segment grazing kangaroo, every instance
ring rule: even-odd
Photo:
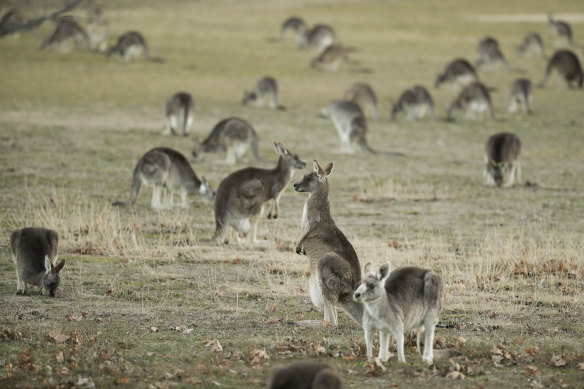
[[[137,60],[143,53],[145,60],[150,60],[149,52],[147,44],[142,34],[136,31],[129,31],[120,36],[115,46],[109,47],[107,51],[107,57],[108,59],[115,53],[119,54],[124,61],[130,61]]]
[[[537,86],[542,89],[545,85],[551,73],[554,69],[558,72],[560,76],[564,78],[569,88],[573,88],[572,82],[576,82],[579,88],[582,88],[584,77],[580,62],[577,56],[571,50],[557,50],[554,54],[550,60],[549,60],[543,80]]]
[[[268,389],[340,389],[344,388],[341,380],[337,372],[327,364],[314,362],[301,361],[286,367],[278,368],[273,369],[270,375]]]
[[[492,106],[490,94],[486,86],[479,82],[473,82],[465,87],[451,104],[448,110],[448,117],[452,119],[457,111],[463,111],[467,119],[476,119],[476,114],[481,115],[486,111],[492,120],[496,120],[494,114]]]
[[[378,100],[376,95],[373,89],[370,84],[358,82],[353,84],[350,89],[346,92],[344,96],[344,100],[353,102],[357,104],[368,117],[373,118],[378,118]]]
[[[251,229],[250,243],[256,243],[257,225],[265,203],[272,200],[272,206],[267,218],[277,218],[279,214],[279,200],[282,193],[292,178],[294,169],[303,169],[306,165],[297,155],[292,153],[282,143],[275,143],[276,152],[280,155],[277,166],[272,169],[262,169],[251,167],[245,168],[234,172],[222,180],[217,190],[215,205],[215,212],[216,230],[212,239],[218,244],[224,243],[230,225],[238,233],[245,233]]]
[[[12,259],[16,268],[17,282],[17,295],[24,294],[26,289],[27,284],[41,287],[42,294],[54,297],[60,282],[59,274],[65,264],[64,258],[59,264],[55,265],[58,257],[58,235],[55,231],[43,228],[35,227],[27,227],[13,232],[10,237],[10,246]]]
[[[520,78],[513,81],[511,85],[511,99],[509,108],[509,112],[512,113],[516,112],[518,105],[521,105],[524,113],[530,114],[534,113],[531,111],[530,104],[532,100],[533,88],[533,83],[529,79],[525,78]]]
[[[514,184],[517,176],[517,182],[521,181],[521,168],[518,160],[521,150],[521,142],[518,136],[512,133],[507,132],[503,132],[492,135],[488,138],[485,148],[485,169],[483,175],[488,186],[509,187]]]
[[[16,8],[12,8],[7,10],[0,20],[0,31],[5,29],[9,30],[18,26],[24,23],[25,19],[20,10]],[[14,38],[19,38],[19,32],[18,31],[10,33]]]
[[[304,48],[310,48],[316,51],[321,52],[329,46],[333,44],[338,42],[336,34],[334,30],[331,26],[324,24],[317,24],[312,28],[305,33],[299,47]]]
[[[554,20],[552,15],[548,13],[548,28],[551,33],[556,36],[556,45],[561,45],[562,41],[566,41],[569,45],[573,45],[572,34],[572,29],[569,23],[562,21],[558,20]]]
[[[157,209],[167,208],[174,206],[173,200],[175,192],[179,192],[181,199],[180,207],[184,208],[187,204],[187,196],[198,193],[205,197],[209,201],[213,202],[215,195],[213,190],[203,176],[200,181],[185,157],[177,151],[166,147],[157,147],[152,149],[142,156],[135,167],[132,181],[129,205],[133,206],[139,193],[141,185],[153,185],[153,191],[151,203],[151,207]],[[123,202],[116,202],[112,205],[122,206],[128,204]],[[170,190],[170,196],[168,199],[166,190]],[[161,198],[163,194],[165,198]]]
[[[304,39],[306,31],[306,25],[303,19],[296,16],[292,16],[287,19],[282,23],[281,30],[281,40],[285,42],[288,32],[293,32],[296,43],[301,44]]]
[[[433,100],[428,90],[424,86],[416,85],[415,86],[406,90],[401,94],[397,103],[393,105],[391,113],[391,120],[395,120],[396,116],[402,111],[409,120],[422,119],[427,113],[433,121],[435,118],[434,105]]]
[[[260,107],[267,103],[270,108],[283,110],[286,108],[278,104],[278,88],[277,81],[272,77],[262,77],[256,84],[254,91],[250,92],[245,89],[242,101],[242,105],[247,105],[249,101],[254,103],[256,107]]]
[[[311,276],[309,282],[310,295],[312,303],[319,308],[324,308],[324,319],[334,326],[338,324],[336,306],[340,305],[360,326],[362,322],[363,309],[351,296],[361,280],[360,264],[356,253],[352,245],[335,223],[330,213],[330,207],[328,199],[328,176],[332,173],[333,163],[329,163],[323,168],[315,159],[314,164],[314,172],[307,174],[293,186],[295,191],[310,193],[304,206],[301,226],[302,235],[296,247],[296,253],[307,255],[309,260]]]
[[[404,345],[404,331],[416,330],[417,335],[417,348],[423,359],[430,366],[433,362],[433,348],[435,327],[439,319],[439,313],[444,302],[444,287],[442,279],[439,275],[428,270],[416,267],[403,267],[390,272],[391,267],[389,263],[381,266],[377,275],[373,272],[371,263],[367,263],[364,268],[364,278],[354,293],[355,300],[364,303],[363,325],[368,361],[373,359],[372,343],[374,332],[379,330],[380,345],[379,358],[383,361],[389,360],[389,334],[394,335],[397,345],[398,361],[405,364]],[[424,351],[422,355],[420,345],[422,337],[424,338]]]
[[[235,164],[237,158],[241,157],[247,150],[250,146],[256,160],[260,162],[258,142],[258,137],[253,127],[246,120],[236,117],[232,117],[224,119],[217,123],[206,139],[200,143],[195,139],[192,151],[192,155],[195,159],[199,159],[204,153],[216,153],[222,151],[227,151],[227,156],[226,163],[231,165]]]
[[[455,59],[448,64],[444,72],[438,75],[435,82],[435,88],[439,88],[440,84],[447,83],[462,86],[474,81],[478,81],[478,77],[474,68],[466,59]]]
[[[41,46],[42,50],[50,48],[63,53],[66,53],[71,51],[75,45],[82,43],[88,49],[90,49],[90,41],[89,37],[81,25],[74,20],[72,16],[68,16],[59,18],[55,31],[46,39]]]
[[[532,32],[527,34],[524,39],[522,44],[517,48],[518,54],[524,55],[533,53],[535,55],[545,58],[543,41],[540,35],[537,33]]]
[[[475,67],[478,69],[489,69],[494,70],[497,66],[497,65],[501,64],[507,69],[509,69],[509,66],[500,48],[497,40],[491,37],[486,37],[479,42],[478,48],[479,58],[475,62]]]
[[[167,124],[163,133],[165,135],[174,135],[180,133],[184,136],[187,136],[194,120],[195,101],[189,93],[183,92],[178,92],[169,98],[166,103],[166,110]]]
[[[324,51],[311,61],[311,68],[318,69],[326,71],[337,71],[341,65],[341,64],[346,63],[351,64],[346,51],[341,44],[330,44]]]

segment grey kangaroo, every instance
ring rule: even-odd
[[[150,60],[148,46],[142,34],[136,31],[128,31],[118,38],[117,44],[107,49],[107,59],[111,58],[112,55],[117,53],[125,61],[130,61],[137,60],[142,54],[146,60]]]
[[[331,26],[324,24],[317,24],[305,33],[299,47],[304,48],[310,48],[316,51],[320,52],[329,46],[333,44],[338,42],[336,34],[334,30]]]
[[[478,69],[489,69],[494,70],[499,64],[503,65],[507,69],[509,69],[509,66],[500,48],[498,41],[492,37],[487,37],[479,41],[478,50],[479,56],[475,63],[475,67]]]
[[[568,87],[573,88],[573,84],[575,81],[579,88],[582,88],[584,79],[583,71],[578,57],[570,50],[557,50],[548,63],[543,79],[537,86],[542,89],[545,85],[553,69],[555,69],[560,76],[566,81]]]
[[[337,71],[343,63],[351,64],[346,51],[342,45],[336,43],[330,45],[326,47],[324,51],[311,61],[311,68],[318,69],[326,71]]]
[[[337,372],[330,366],[324,363],[301,361],[286,367],[278,368],[273,369],[270,375],[268,389],[340,389],[344,388],[341,380]]]
[[[55,30],[41,45],[41,49],[51,48],[64,53],[69,52],[78,44],[82,43],[85,48],[90,49],[90,40],[88,35],[81,25],[74,20],[72,16],[68,16],[59,18]]]
[[[517,50],[519,54],[524,55],[533,54],[540,57],[545,58],[543,41],[541,37],[538,33],[531,32],[526,35],[522,43]]]
[[[416,85],[406,90],[401,94],[397,103],[393,105],[391,113],[391,120],[395,120],[398,114],[403,112],[409,120],[419,119],[427,115],[433,120],[435,119],[434,102],[428,90],[424,86]]]
[[[262,77],[256,84],[254,91],[250,92],[245,89],[242,104],[246,105],[250,102],[254,103],[257,108],[266,104],[272,109],[278,109],[283,110],[286,108],[278,103],[278,85],[276,80],[272,77]]]
[[[572,29],[569,23],[565,22],[566,21],[555,20],[551,14],[548,14],[548,28],[551,33],[556,36],[556,45],[561,45],[562,41],[566,41],[569,45],[573,45],[573,40]]]
[[[376,95],[373,89],[370,84],[361,82],[353,84],[345,94],[344,96],[344,100],[353,102],[357,104],[367,116],[374,119],[378,117],[378,100]]]
[[[521,180],[521,170],[519,161],[519,157],[521,152],[521,142],[518,136],[512,133],[506,132],[502,132],[493,135],[487,139],[485,150],[485,169],[483,175],[488,186],[509,187]]]
[[[303,19],[297,16],[292,16],[287,19],[282,23],[281,30],[281,41],[287,40],[286,39],[288,32],[292,32],[294,34],[294,38],[297,44],[301,44],[305,37],[306,29],[306,25]]]
[[[509,108],[509,112],[513,113],[517,111],[518,106],[521,106],[523,112],[529,114],[533,113],[530,106],[532,101],[533,91],[534,87],[532,81],[526,78],[520,78],[513,81],[511,85],[511,99]]]
[[[478,77],[474,68],[467,60],[458,58],[452,61],[448,64],[443,73],[438,75],[435,82],[435,88],[439,88],[440,85],[446,83],[452,84],[458,86],[463,86],[471,82],[478,81]]]
[[[183,136],[187,136],[194,120],[195,101],[191,95],[191,94],[184,92],[178,92],[166,100],[166,110],[167,124],[163,133],[165,135],[169,135],[182,134]]]
[[[451,104],[448,110],[448,117],[453,118],[458,111],[462,111],[467,119],[475,119],[477,115],[481,115],[486,112],[492,120],[496,120],[492,106],[490,94],[486,86],[479,82],[473,82],[465,87]]]

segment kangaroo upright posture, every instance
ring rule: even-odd
[[[332,44],[327,46],[325,50],[315,58],[311,62],[311,67],[317,69],[328,71],[337,71],[342,63],[350,63],[348,56],[344,48],[341,44]]]
[[[212,239],[218,244],[224,243],[230,226],[238,233],[247,233],[251,228],[250,243],[256,243],[257,225],[265,203],[271,200],[273,201],[272,208],[268,214],[268,218],[277,218],[279,214],[279,201],[281,194],[292,178],[294,169],[303,169],[306,165],[297,155],[292,153],[281,143],[275,143],[276,150],[280,156],[277,165],[274,169],[262,169],[250,167],[235,171],[222,180],[217,190],[215,205],[215,212],[216,230]]]
[[[496,120],[494,114],[489,92],[485,85],[479,82],[473,82],[464,88],[457,97],[451,104],[448,110],[448,117],[452,119],[457,111],[463,111],[466,118],[475,119],[477,114],[482,116],[486,110],[491,120]]]
[[[194,120],[195,101],[191,95],[191,94],[184,92],[179,92],[168,98],[166,105],[166,110],[167,124],[163,134],[166,135],[174,135],[180,133],[184,136],[187,136]]]
[[[334,326],[338,324],[336,306],[340,305],[358,324],[362,323],[363,308],[353,300],[352,294],[361,280],[360,264],[356,253],[352,245],[335,223],[330,213],[330,207],[328,199],[328,176],[332,173],[333,163],[326,164],[324,168],[315,160],[314,165],[314,172],[306,175],[299,181],[294,184],[294,190],[298,192],[308,192],[309,196],[304,206],[301,226],[302,230],[302,235],[296,247],[296,253],[308,255],[311,275],[309,282],[310,296],[313,304],[319,308],[324,308],[324,319]]]
[[[346,92],[344,96],[344,100],[350,101],[356,103],[368,117],[373,118],[378,118],[378,100],[376,95],[372,87],[367,83],[358,82],[353,84],[350,89]]]
[[[338,373],[329,365],[322,363],[301,361],[286,367],[278,368],[273,369],[270,375],[268,389],[342,389],[343,385]]]
[[[242,105],[247,105],[249,101],[254,103],[257,108],[266,104],[272,109],[278,109],[282,110],[286,108],[278,104],[278,88],[277,81],[272,77],[262,77],[256,84],[254,91],[250,92],[245,89],[242,101]]]
[[[152,208],[158,209],[172,207],[175,192],[179,192],[181,198],[181,202],[180,206],[184,208],[187,204],[187,195],[200,194],[212,203],[216,194],[203,176],[200,181],[185,157],[179,151],[164,147],[157,147],[152,149],[142,156],[135,167],[132,181],[129,205],[133,206],[138,195],[142,184],[153,186],[153,191],[151,203]],[[112,205],[127,205],[123,202],[116,202]],[[170,190],[170,196],[168,199],[166,190]],[[165,198],[161,198],[163,194]]]
[[[533,53],[533,54],[541,57],[545,57],[544,52],[544,48],[543,41],[541,37],[538,33],[531,32],[526,35],[521,45],[517,49],[518,53],[524,55]]]
[[[246,120],[236,117],[232,117],[224,119],[217,123],[206,139],[200,143],[195,140],[192,151],[192,156],[196,159],[200,158],[204,153],[216,153],[222,151],[227,151],[227,156],[226,163],[231,165],[235,164],[237,158],[241,157],[247,150],[250,146],[256,160],[260,162],[258,142],[258,137],[253,127]]]
[[[554,20],[552,15],[548,13],[548,28],[551,33],[556,36],[556,45],[561,45],[562,41],[566,41],[569,45],[573,45],[572,34],[572,30],[570,24],[564,21]]]
[[[391,267],[389,263],[382,266],[377,275],[373,272],[371,263],[367,263],[364,268],[364,278],[354,293],[355,300],[364,303],[363,326],[368,358],[371,362],[373,358],[372,344],[374,332],[379,330],[380,346],[379,358],[383,361],[389,360],[389,334],[394,335],[397,345],[398,361],[405,364],[404,345],[404,331],[416,330],[417,336],[417,351],[421,354],[420,340],[424,337],[424,351],[421,358],[430,366],[433,362],[433,348],[435,327],[439,319],[439,313],[444,302],[444,287],[442,279],[439,275],[428,270],[416,267],[403,267],[390,272]]]
[[[108,60],[113,54],[117,53],[125,61],[132,61],[138,59],[142,53],[146,60],[150,60],[148,47],[144,38],[140,32],[134,31],[129,31],[120,36],[115,46],[108,48],[107,53]]]
[[[393,105],[391,113],[391,120],[395,120],[396,116],[402,111],[408,119],[412,120],[421,118],[428,114],[431,119],[435,119],[434,105],[433,100],[428,90],[424,86],[416,85],[411,88],[407,89],[401,94],[397,103]]]
[[[570,50],[557,50],[548,63],[543,80],[537,86],[543,89],[553,69],[555,69],[560,76],[565,79],[568,87],[573,88],[573,82],[576,82],[579,88],[582,88],[584,77],[583,71],[578,57]]]
[[[320,52],[327,48],[329,46],[333,44],[338,42],[336,34],[334,30],[331,26],[324,24],[317,24],[305,33],[302,40],[301,39],[300,47],[305,48],[309,48],[314,50]]]
[[[293,32],[296,43],[302,44],[305,36],[306,30],[306,25],[303,19],[296,16],[292,16],[287,19],[282,23],[281,30],[281,39],[282,41],[286,40],[287,35],[289,31]]]
[[[41,287],[42,294],[54,297],[60,282],[59,274],[65,264],[64,258],[59,264],[55,265],[58,257],[58,235],[55,231],[43,228],[35,227],[28,227],[12,232],[10,239],[10,246],[12,259],[16,268],[17,282],[17,294],[24,294],[27,284]]]
[[[478,69],[482,68],[487,69],[495,69],[498,64],[502,64],[506,69],[509,69],[509,66],[500,48],[497,40],[491,37],[487,37],[479,41],[478,50],[479,56],[475,63],[475,67]]]
[[[519,104],[522,108],[523,112],[530,114],[532,114],[530,104],[532,100],[533,88],[533,83],[529,79],[525,78],[520,78],[513,81],[511,85],[511,99],[509,108],[509,112],[512,113],[516,112]]]
[[[71,51],[75,45],[82,43],[88,50],[90,47],[90,42],[89,37],[81,25],[70,16],[59,18],[55,31],[46,39],[41,46],[41,49],[51,48],[64,53]]]
[[[439,88],[440,84],[446,83],[453,84],[458,86],[462,85],[463,86],[471,82],[478,81],[478,77],[474,68],[466,59],[455,59],[448,64],[443,73],[438,75],[435,82],[435,88]]]
[[[521,150],[521,142],[518,136],[512,133],[506,132],[502,132],[493,135],[487,139],[485,150],[485,166],[484,175],[487,185],[501,187],[511,187],[515,182],[516,178],[520,182],[521,170],[518,158],[519,158]]]

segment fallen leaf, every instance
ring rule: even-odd
[[[584,362],[580,362],[579,364],[578,362],[578,369],[580,370],[584,370]]]
[[[516,345],[515,346],[523,344],[523,338],[520,337],[516,338],[512,345]]]
[[[567,362],[565,355],[561,355],[559,356],[553,355],[550,361],[551,366],[560,367],[566,366]]]
[[[205,341],[204,345],[210,349],[210,351],[215,352],[219,352],[223,351],[223,347],[222,346],[219,342],[218,339],[213,339],[215,340],[209,340]]]
[[[343,359],[347,361],[353,361],[357,359],[357,356],[354,354],[349,355],[351,356],[341,356],[342,358]]]
[[[456,371],[452,371],[446,375],[446,379],[447,378],[454,380],[463,380],[465,379],[465,375],[463,373]]]
[[[331,322],[326,320],[322,320],[322,324],[324,328],[327,328],[331,326]]]
[[[318,355],[326,355],[326,348],[319,344],[315,344],[314,347],[315,353]]]
[[[56,356],[56,360],[58,363],[62,363],[64,360],[64,356],[62,351],[60,351]]]
[[[150,326],[150,331],[153,332],[157,332],[158,330],[158,328],[154,326],[152,326],[151,328]]]
[[[232,263],[236,265],[241,265],[243,263],[243,259],[241,258],[237,258],[233,259]]]
[[[529,346],[523,350],[527,353],[531,355],[537,355],[539,351],[539,348],[536,346]]]
[[[61,328],[59,328],[57,329],[52,331],[48,333],[48,337],[54,341],[56,343],[64,343],[70,337],[67,335],[61,334]]]
[[[101,322],[104,320],[102,319],[103,318],[97,317],[93,320],[96,322]]]
[[[120,385],[128,385],[130,383],[130,379],[126,377],[119,377],[121,378],[117,378],[115,382]]]
[[[267,324],[272,324],[277,323],[281,320],[278,318],[272,318],[266,321]]]
[[[95,385],[92,380],[91,377],[83,377],[79,376],[76,385],[76,387],[81,388],[95,388]]]
[[[264,359],[265,360],[269,360],[269,356],[265,350],[266,349],[262,350],[256,349],[250,352],[250,361],[252,364],[256,364],[260,362],[260,360]]]
[[[525,365],[527,366],[523,366],[524,372],[523,370],[522,375],[527,376],[533,375],[537,377],[540,376],[541,372],[537,367],[530,365]]]

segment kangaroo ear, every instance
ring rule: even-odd
[[[391,263],[386,263],[379,268],[378,272],[378,276],[380,280],[382,280],[386,279],[389,275],[391,271]]]
[[[46,273],[50,273],[52,271],[53,267],[53,265],[50,260],[48,256],[49,255],[45,255],[45,260],[44,264]]]
[[[315,172],[318,176],[320,181],[323,182],[325,181],[327,175],[322,167],[318,162],[317,160],[314,160],[314,168]]]
[[[58,274],[61,271],[65,264],[65,259],[61,260],[58,264],[58,265],[55,266],[55,270]]]
[[[274,143],[276,150],[280,155],[285,156],[289,154],[288,150],[286,148],[282,143],[278,142],[274,142]]]
[[[317,174],[319,174],[320,168],[320,166],[316,160],[314,160],[313,163],[314,172]]]
[[[333,168],[333,164],[334,163],[330,162],[323,168],[323,170],[327,177],[328,176],[331,174]]]
[[[364,267],[364,272],[363,270],[364,275],[374,274],[372,264],[371,262],[367,262]]]

